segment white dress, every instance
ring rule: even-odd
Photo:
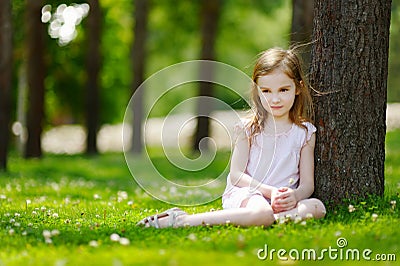
[[[299,171],[300,153],[302,148],[310,139],[312,134],[316,132],[315,126],[310,123],[306,122],[302,124],[307,127],[307,130],[294,124],[289,130],[283,133],[272,135],[261,133],[255,136],[249,151],[249,159],[246,168],[246,173],[261,183],[263,183],[277,188],[282,187],[286,187],[297,188],[299,181]],[[262,195],[255,186],[243,187],[238,187],[231,183],[230,178],[228,174],[227,181],[227,185],[222,198],[223,209],[234,208],[239,208],[243,200],[254,194]]]

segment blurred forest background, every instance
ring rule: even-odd
[[[93,110],[99,125],[122,123],[126,106],[135,88],[134,74],[135,69],[132,51],[135,44],[135,24],[139,22],[134,0],[120,0],[60,1],[56,0],[36,1],[12,0],[13,71],[11,111],[11,122],[14,134],[20,134],[22,125],[26,119],[28,97],[26,68],[29,63],[27,59],[27,40],[34,37],[29,37],[29,9],[34,9],[32,2],[40,2],[40,13],[44,34],[44,40],[38,54],[42,53],[44,80],[44,131],[53,127],[66,124],[85,124],[88,104],[87,98],[90,63],[96,63],[95,57],[90,57],[99,48],[98,71],[99,104]],[[263,50],[275,46],[288,47],[293,38],[292,29],[292,13],[294,4],[299,1],[285,0],[264,1],[258,0],[223,0],[217,1],[220,6],[216,31],[213,59],[229,64],[249,74],[256,55]],[[202,10],[205,1],[152,0],[147,2],[148,16],[144,18],[147,26],[147,31],[144,46],[144,59],[143,79],[164,68],[179,62],[204,58],[202,54],[202,20],[206,14]],[[392,11],[389,60],[388,102],[400,102],[400,31],[400,0],[393,0]],[[176,91],[162,100],[169,104],[159,104],[151,113],[152,118],[166,115],[171,108],[183,100],[198,94],[197,88]],[[244,109],[243,104],[238,104],[236,96],[224,90],[215,90],[215,96],[238,109]],[[97,15],[97,20],[89,20],[94,11]],[[145,94],[159,94],[154,89]],[[92,41],[99,38],[97,47]],[[67,29],[66,24],[73,25]]]

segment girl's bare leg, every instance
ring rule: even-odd
[[[261,226],[259,225],[270,226],[275,220],[272,208],[265,199],[265,198],[259,195],[254,195],[245,202],[244,206],[240,208],[220,210],[212,212],[198,213],[199,214],[177,216],[176,227],[188,226],[211,225],[223,225],[228,223],[230,224],[244,226]],[[169,219],[160,219],[160,227],[164,227]]]
[[[326,213],[326,210],[324,205],[320,200],[313,198],[310,199],[305,199],[298,202],[297,206],[293,209],[288,211],[277,213],[274,214],[276,220],[280,219],[281,218],[289,217],[294,220],[297,217],[303,218],[301,219],[309,218],[308,216],[311,214],[313,218],[319,219],[324,217]]]

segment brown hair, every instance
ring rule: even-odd
[[[261,133],[264,127],[264,122],[269,114],[262,105],[259,95],[257,82],[259,78],[268,74],[277,69],[281,69],[284,73],[294,81],[298,95],[297,94],[293,105],[289,112],[289,117],[293,123],[303,128],[308,129],[301,123],[306,122],[312,122],[313,118],[313,105],[308,82],[302,70],[302,62],[295,52],[295,48],[285,50],[281,48],[272,48],[260,53],[254,67],[252,78],[253,82],[251,90],[251,100],[254,108],[252,116],[249,121],[245,126],[249,133],[249,137],[250,141],[257,133]]]

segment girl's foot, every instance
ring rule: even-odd
[[[159,228],[174,227],[178,227],[177,220],[178,217],[183,215],[187,215],[188,214],[179,208],[175,207],[167,210],[164,212],[147,217],[137,223],[137,226],[152,227]]]

